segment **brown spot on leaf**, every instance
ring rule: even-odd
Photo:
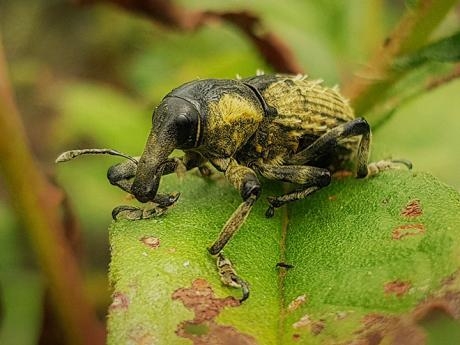
[[[177,335],[184,338],[192,340],[193,345],[256,345],[257,343],[255,339],[251,336],[238,332],[234,327],[230,326],[219,325],[214,321],[207,322],[207,333],[201,334],[191,334],[186,331],[187,323],[194,321],[184,321],[178,325],[176,332]]]
[[[392,238],[398,240],[408,236],[413,236],[417,235],[422,234],[425,232],[425,228],[424,224],[405,224],[407,225],[402,225],[396,228],[392,231]]]
[[[309,316],[306,313],[305,315],[301,317],[299,321],[298,321],[293,324],[293,328],[297,329],[308,326],[311,324],[311,320]]]
[[[197,279],[192,282],[192,288],[180,288],[175,291],[172,296],[173,300],[180,300],[184,305],[187,308],[194,311],[195,315],[194,320],[198,322],[206,321],[214,319],[224,307],[235,307],[240,305],[240,302],[232,296],[224,298],[216,298],[212,289],[212,288],[206,280],[202,279]]]
[[[440,311],[455,319],[460,319],[460,292],[456,291],[447,291],[443,296],[439,297],[433,297],[420,304],[414,311],[414,316],[417,321],[422,320],[427,318],[429,314],[435,311]]]
[[[338,311],[335,316],[336,320],[341,320],[345,319],[348,315],[350,313],[343,311]]]
[[[376,324],[380,323],[384,321],[386,317],[380,314],[374,313],[369,313],[363,318],[362,323],[367,327],[371,327]]]
[[[129,299],[127,295],[123,293],[119,292],[115,292],[113,295],[112,299],[113,299],[111,304],[109,308],[110,311],[118,311],[125,310],[128,308],[129,304]]]
[[[455,319],[460,319],[460,271],[456,271],[455,273],[443,279],[440,289],[420,303],[413,309],[409,312],[401,315],[394,316],[374,313],[366,315],[362,320],[363,326],[354,332],[355,337],[349,344],[369,345],[386,344],[400,344],[415,345],[426,344],[426,335],[424,330],[421,325],[427,325],[433,320],[443,315],[443,314]]]
[[[298,309],[299,307],[305,303],[307,298],[305,294],[303,295],[301,295],[296,298],[289,304],[288,309],[287,307],[288,312],[293,312],[293,311]]]
[[[320,320],[313,322],[311,326],[311,332],[314,334],[312,335],[317,335],[321,333],[325,326],[325,324],[324,320],[320,319]]]
[[[336,195],[332,195],[328,197],[329,202],[330,201],[334,201],[337,200],[337,196]]]
[[[367,344],[372,345],[376,345],[380,344],[381,340],[383,339],[382,335],[378,332],[370,332],[366,337]]]
[[[237,299],[231,296],[224,298],[218,298],[215,296],[212,288],[206,280],[202,279],[197,279],[192,282],[192,288],[181,288],[176,290],[172,295],[172,300],[180,300],[186,308],[194,311],[194,319],[181,322],[176,329],[176,333],[178,336],[192,340],[194,345],[253,345],[257,344],[256,340],[252,336],[238,332],[233,326],[225,326],[217,324],[215,319],[224,307],[237,307],[241,304]]]
[[[301,317],[299,321],[295,322],[292,326],[296,329],[307,328],[310,330],[313,335],[318,335],[324,328],[325,327],[324,320],[321,319],[317,321],[312,320],[306,313],[305,315]]]
[[[144,243],[144,244],[152,249],[157,249],[160,245],[160,239],[156,237],[150,236],[145,236],[141,238],[140,241]]]
[[[410,218],[414,218],[422,215],[422,210],[420,202],[420,200],[416,199],[415,199],[411,201],[402,209],[401,214],[402,216]]]
[[[396,281],[392,281],[385,284],[384,287],[385,294],[393,294],[399,297],[403,296],[409,290],[411,286],[411,282],[406,282],[399,280],[394,280]]]
[[[441,283],[446,286],[451,285],[455,282],[456,277],[459,273],[459,271],[456,271],[456,272],[448,276],[443,279],[442,279]]]
[[[383,343],[394,344],[417,345],[425,344],[423,331],[418,327],[412,323],[408,322],[405,318],[400,318],[393,316],[384,315],[375,313],[372,313],[365,316],[362,322],[365,326],[355,332],[356,338],[353,342],[353,344],[366,345],[378,345]],[[394,341],[384,341],[388,337]]]
[[[293,341],[299,341],[301,336],[299,336],[301,335],[296,333],[292,335],[292,337]]]
[[[153,335],[146,330],[141,326],[138,326],[129,331],[129,340],[128,344],[145,345],[154,345],[159,344]]]

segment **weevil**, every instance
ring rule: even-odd
[[[110,183],[131,194],[142,203],[153,202],[154,208],[141,209],[133,206],[120,206],[113,210],[115,220],[121,211],[130,219],[148,218],[162,212],[177,200],[179,194],[157,194],[162,175],[198,168],[204,176],[209,173],[208,162],[216,169],[224,174],[229,183],[239,191],[242,201],[223,227],[218,238],[207,250],[216,258],[218,272],[224,285],[242,288],[242,301],[249,297],[249,284],[238,276],[230,261],[224,257],[222,249],[244,223],[261,192],[258,174],[266,179],[288,182],[295,186],[291,191],[283,195],[268,197],[267,217],[272,217],[276,209],[287,203],[302,199],[331,183],[331,174],[348,168],[356,161],[356,177],[361,178],[376,174],[381,171],[406,165],[410,168],[410,161],[387,160],[368,164],[371,133],[370,125],[362,118],[356,118],[349,103],[336,88],[324,87],[321,82],[301,75],[260,75],[253,77],[235,80],[213,79],[197,80],[186,83],[167,94],[153,112],[152,127],[141,157],[131,157],[111,149],[91,149],[67,151],[57,158],[57,162],[67,161],[83,154],[107,154],[123,156],[128,160],[109,168],[107,175]],[[183,158],[168,158],[175,148],[185,152]]]

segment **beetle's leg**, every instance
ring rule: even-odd
[[[329,185],[331,178],[330,172],[327,169],[309,166],[271,166],[261,165],[256,167],[261,175],[270,179],[284,181],[301,185],[302,186],[298,189],[280,196],[268,198],[270,205],[266,213],[266,217],[272,217],[274,214],[274,210],[288,202],[299,200],[304,198],[323,187]]]
[[[412,169],[412,164],[410,161],[406,160],[383,160],[375,162],[369,163],[368,168],[368,175],[369,177],[374,176],[383,171],[390,170],[406,168],[410,170]]]
[[[117,220],[119,215],[123,214],[125,219],[132,220],[147,219],[159,216],[163,214],[167,211],[168,207],[174,204],[177,200],[180,194],[178,193],[172,193],[170,194],[166,194],[158,195],[155,200],[161,199],[160,202],[153,202],[152,206],[143,208],[138,207],[129,205],[122,205],[115,207],[112,211],[112,219]]]
[[[209,167],[205,166],[207,161],[201,154],[191,151],[187,151],[183,157],[179,158],[171,158],[166,161],[162,166],[162,175],[170,174],[175,172],[179,175],[182,175],[186,171],[190,170],[194,168],[198,168],[200,172],[203,176],[209,176],[210,172]]]
[[[107,176],[111,184],[117,186],[126,192],[131,193],[131,183],[130,179],[134,178],[138,166],[133,162],[127,159],[127,161],[111,166],[107,172]],[[199,154],[192,152],[187,152],[182,158],[171,158],[165,161],[162,166],[162,175],[167,175],[183,169],[187,171],[196,167],[200,168],[205,167],[206,160]],[[141,157],[133,157],[138,160]]]
[[[219,171],[224,171],[227,179],[239,191],[243,201],[230,217],[224,226],[218,238],[208,250],[213,255],[217,255],[217,266],[221,280],[224,284],[235,287],[240,287],[243,292],[242,302],[249,294],[248,284],[238,276],[232,267],[230,261],[224,258],[221,252],[224,247],[235,233],[240,229],[248,216],[255,202],[260,194],[261,187],[256,175],[252,169],[238,164],[234,159],[220,159],[211,161]]]
[[[367,176],[368,172],[367,164],[368,164],[371,133],[370,127],[366,120],[362,118],[358,118],[354,120],[338,126],[326,133],[319,138],[308,147],[294,155],[289,161],[290,164],[305,164],[322,156],[338,145],[342,139],[357,136],[362,136],[358,147],[357,156],[357,177],[362,178]]]
[[[260,184],[254,171],[248,167],[240,165],[233,159],[226,159],[219,162],[219,168],[225,171],[225,175],[228,181],[239,191],[243,201],[228,220],[224,226],[218,238],[209,249],[209,252],[213,255],[218,254],[224,247],[236,231],[238,231],[246,219],[259,195],[261,190]],[[224,164],[224,169],[222,169],[222,164]]]
[[[128,160],[121,163],[116,164],[110,167],[107,172],[107,177],[110,183],[118,187],[127,193],[131,193],[131,184],[132,184],[129,180],[133,178],[136,174],[137,166],[134,162]],[[140,157],[136,157],[137,159]]]
[[[120,206],[115,208],[112,212],[112,218],[117,219],[118,214],[123,213],[127,219],[133,220],[150,218],[161,214],[178,199],[179,193],[163,194],[158,193],[152,202],[154,207],[141,208],[133,206]],[[107,176],[111,184],[120,188],[126,192],[131,194],[132,178],[136,175],[137,165],[128,159],[127,161],[114,165],[107,171]],[[180,171],[189,170],[204,164],[204,158],[200,155],[188,151],[183,158],[170,158],[162,165],[162,174],[164,175]],[[136,157],[137,161],[140,158]]]
[[[249,287],[248,283],[239,277],[236,273],[233,267],[231,262],[226,258],[224,256],[221,251],[217,256],[216,261],[221,282],[225,285],[243,289],[242,290],[242,297],[240,300],[241,303],[249,297]]]
[[[358,118],[354,120],[338,126],[334,128],[319,138],[308,147],[294,155],[289,161],[290,164],[305,164],[322,156],[338,145],[342,139],[357,136],[362,136],[358,147],[357,156],[357,177],[362,178],[375,175],[382,171],[392,169],[397,169],[401,168],[401,164],[411,169],[412,165],[409,161],[403,160],[387,160],[368,164],[370,148],[371,131],[369,125],[364,118]]]
[[[212,171],[209,166],[205,163],[204,163],[198,167],[199,170],[202,177],[208,177],[212,175]]]
[[[162,213],[177,200],[179,195],[176,193],[171,195],[163,194],[157,194],[153,201],[153,207],[142,208],[126,205],[118,206],[112,210],[112,217],[115,221],[121,213],[128,219],[133,220],[150,218],[154,216]],[[132,183],[131,179],[135,176],[137,165],[128,159],[127,161],[114,165],[108,169],[107,176],[111,184],[116,186],[128,193],[131,193],[131,187]]]

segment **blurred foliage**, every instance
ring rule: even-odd
[[[394,63],[395,68],[402,69],[412,69],[418,67],[423,64],[431,61],[442,62],[455,62],[460,60],[460,31],[450,36],[442,39],[426,46],[413,53],[399,57]]]
[[[40,305],[42,293],[41,280],[35,269],[34,265],[30,263],[32,255],[26,250],[24,244],[26,239],[18,235],[18,231],[17,226],[13,220],[9,209],[4,202],[0,202],[0,217],[2,224],[0,234],[0,297],[2,300],[2,313],[0,340],[0,344],[16,345],[29,344],[34,344],[39,332],[42,306]]]
[[[188,34],[169,31],[107,5],[79,7],[66,0],[1,0],[0,5],[0,25],[20,110],[27,128],[33,149],[46,170],[57,173],[57,179],[69,194],[82,225],[85,250],[84,265],[88,278],[105,274],[108,262],[107,225],[110,221],[110,209],[124,201],[125,195],[108,184],[105,179],[106,169],[118,160],[113,158],[90,158],[54,169],[53,162],[57,153],[71,148],[97,146],[112,147],[134,155],[142,151],[153,107],[172,88],[195,78],[249,76],[258,68],[270,71],[251,45],[232,27],[216,24]],[[251,9],[262,16],[267,26],[285,39],[309,74],[315,78],[322,78],[330,85],[349,79],[353,71],[366,62],[406,7],[403,1],[362,0],[278,1],[239,1],[181,0],[184,6],[206,9]],[[404,104],[374,136],[374,157],[402,157],[411,159],[417,169],[429,171],[456,188],[460,188],[459,162],[457,153],[460,118],[456,113],[460,83],[456,82]],[[17,238],[16,223],[4,202],[0,206],[2,218],[0,247],[1,263],[0,278],[3,300],[14,301],[16,307],[6,305],[6,312],[1,331],[0,342],[8,338],[8,344],[34,344],[40,325],[41,280],[35,270],[25,240]],[[458,14],[452,13],[435,33],[435,38],[443,38],[458,30]],[[101,316],[105,311],[106,298],[102,298]],[[17,331],[18,324],[16,320],[22,320],[22,332]],[[95,279],[88,279],[88,284],[92,285]],[[1,189],[0,198],[6,197]],[[416,79],[409,85],[417,85]]]

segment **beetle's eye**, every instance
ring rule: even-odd
[[[192,133],[193,132],[193,128],[192,128],[190,119],[186,116],[186,115],[182,114],[176,117],[175,121],[177,133],[177,138],[179,146],[180,145],[182,145],[189,141]]]
[[[183,131],[187,131],[190,127],[190,120],[186,115],[182,114],[176,117],[176,124],[178,131],[185,130]]]

